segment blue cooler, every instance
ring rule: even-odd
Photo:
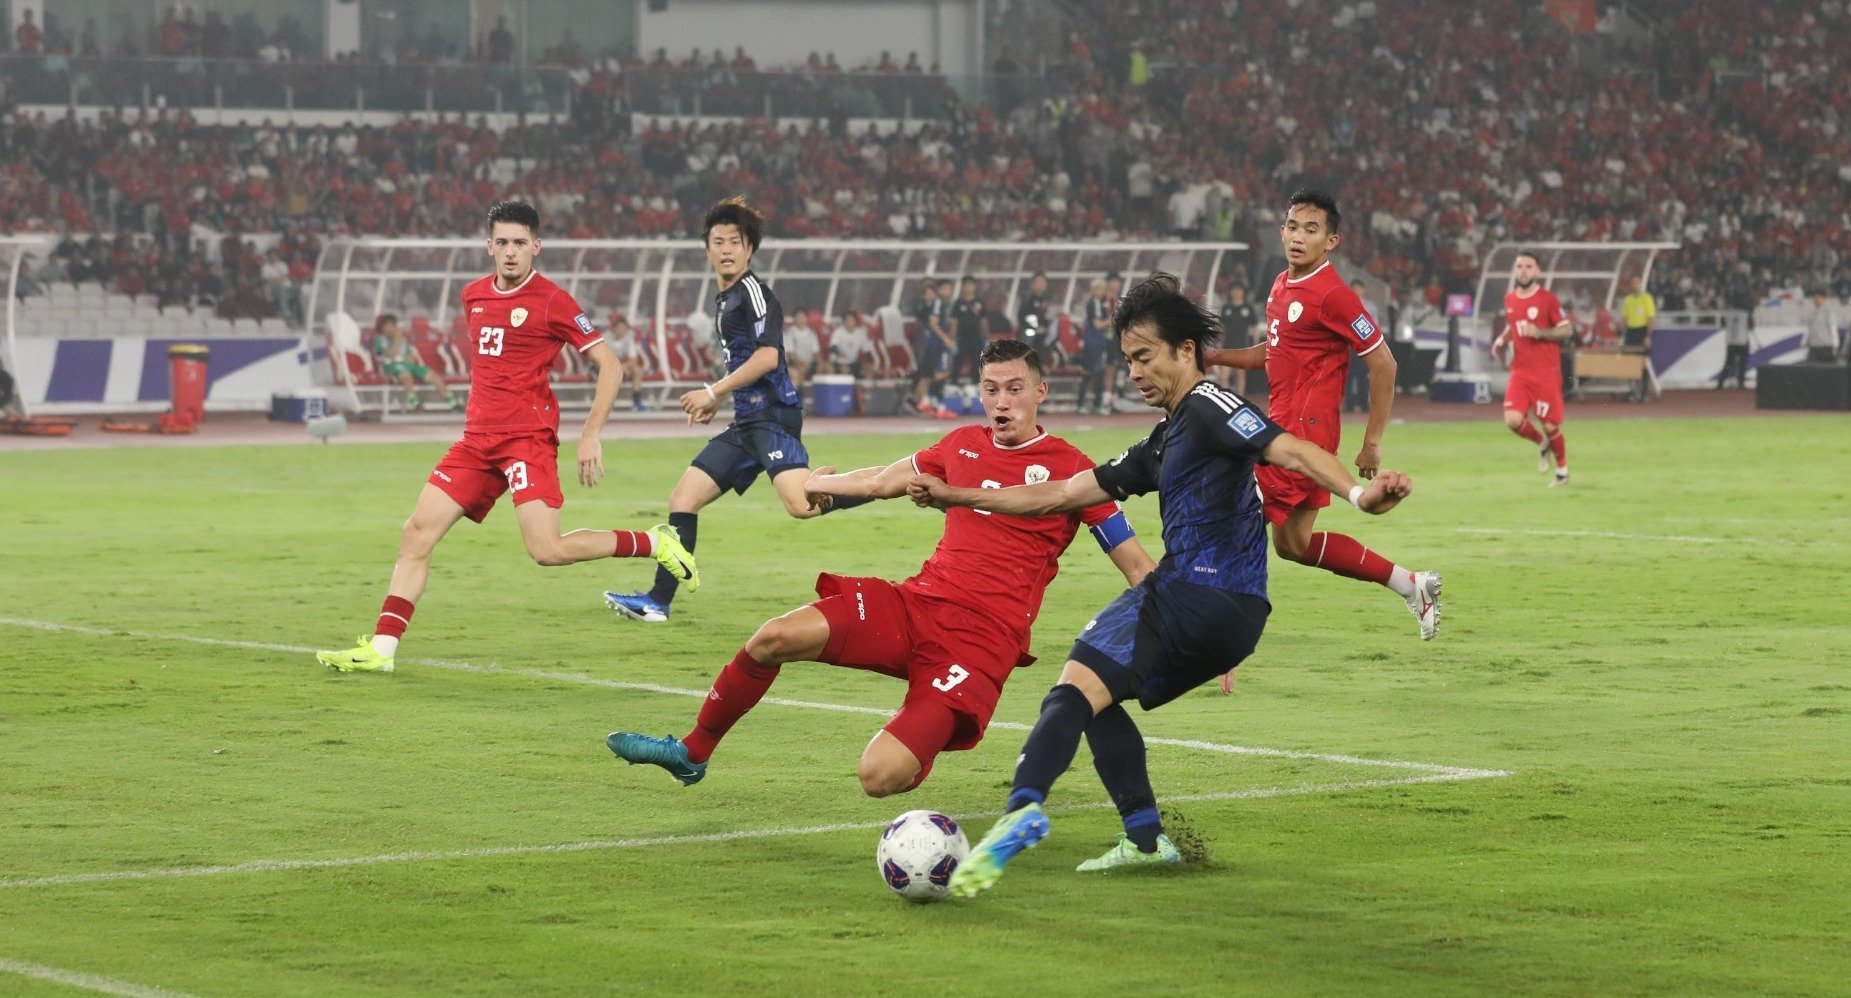
[[[269,421],[304,423],[311,419],[327,416],[329,412],[327,392],[319,389],[308,389],[293,392],[273,394]]]
[[[828,417],[840,417],[849,415],[853,408],[854,378],[849,375],[826,375],[814,376],[811,381],[811,411],[814,415]]]
[[[1449,373],[1442,373],[1434,376],[1430,386],[1430,396],[1434,402],[1477,404],[1490,404],[1494,399],[1490,376]]]

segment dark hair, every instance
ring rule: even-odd
[[[381,331],[388,323],[393,324],[397,324],[399,320],[395,314],[391,313],[383,313],[376,318],[374,328],[375,332]]]
[[[1326,212],[1328,231],[1335,233],[1340,230],[1341,214],[1334,196],[1322,189],[1304,188],[1293,193],[1288,200],[1288,211],[1302,205],[1318,208]]]
[[[1031,274],[1031,281],[1037,278],[1041,278],[1045,279],[1047,275],[1044,271],[1038,270]]]
[[[966,274],[961,279],[962,282],[977,283],[979,279],[974,275]]]
[[[703,243],[707,240],[716,225],[735,225],[753,253],[759,248],[764,228],[764,218],[760,212],[748,204],[743,196],[735,196],[717,202],[709,208],[702,225]]]
[[[1104,279],[1109,282],[1116,280],[1123,283],[1123,277],[1118,271],[1109,271],[1104,275]]]
[[[985,346],[979,357],[980,366],[1023,359],[1039,379],[1042,375],[1041,363],[1037,352],[1027,344],[1015,339],[1000,339],[992,341]]]
[[[1218,318],[1182,291],[1180,280],[1175,275],[1157,271],[1133,287],[1122,297],[1113,318],[1114,335],[1121,338],[1130,327],[1145,322],[1152,323],[1159,338],[1174,350],[1186,342],[1196,343],[1196,366],[1204,370],[1204,351],[1219,341],[1222,332]]]
[[[940,278],[937,283],[939,287],[943,287],[952,285],[955,283],[949,278]]]
[[[511,200],[497,203],[491,206],[487,215],[487,221],[491,235],[495,224],[500,223],[518,224],[527,227],[533,235],[538,236],[540,228],[540,219],[537,210],[531,205],[523,201]]]
[[[1526,249],[1518,251],[1513,259],[1513,264],[1518,260],[1524,257],[1528,257],[1540,267],[1540,257],[1536,252]]]

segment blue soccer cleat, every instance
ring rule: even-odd
[[[972,897],[994,885],[1001,878],[1005,865],[1021,852],[1039,843],[1049,834],[1052,825],[1040,804],[1032,803],[1002,816],[956,869],[949,884],[950,893],[958,897]]]
[[[646,622],[664,622],[670,617],[670,606],[659,603],[646,593],[638,591],[627,594],[608,591],[604,593],[606,606],[631,619]]]
[[[684,786],[690,786],[705,778],[707,763],[695,763],[690,760],[686,746],[674,736],[655,737],[629,732],[615,732],[607,736],[607,746],[618,757],[631,764],[646,763],[661,767]]]

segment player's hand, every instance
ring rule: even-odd
[[[587,487],[595,487],[605,475],[605,469],[602,457],[602,447],[601,440],[594,436],[581,437],[577,450],[578,474],[579,481]]]
[[[1504,350],[1510,341],[1509,333],[1499,335],[1494,341],[1490,350],[1502,367],[1508,368],[1511,364]]]
[[[835,497],[833,493],[817,490],[813,485],[819,477],[835,474],[837,469],[832,466],[825,466],[812,470],[806,480],[805,491],[810,509],[820,512],[825,512],[833,507]]]
[[[940,479],[929,475],[915,475],[908,482],[908,493],[917,506],[945,510],[951,507],[948,501],[950,487]]]
[[[709,389],[701,388],[684,393],[680,398],[681,407],[688,416],[689,426],[698,423],[705,424],[712,420],[718,408],[718,399]]]
[[[1411,493],[1411,479],[1405,474],[1390,470],[1381,470],[1369,484],[1358,501],[1363,511],[1375,515],[1385,514]]]
[[[1237,669],[1231,669],[1221,677],[1219,682],[1220,690],[1224,696],[1231,695],[1236,681],[1237,673]]]
[[[1365,481],[1373,480],[1376,476],[1381,463],[1379,444],[1365,442],[1359,451],[1355,460],[1358,476]]]

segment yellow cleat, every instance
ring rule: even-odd
[[[698,568],[693,555],[680,543],[677,529],[668,525],[657,525],[647,531],[655,540],[655,560],[665,569],[686,585],[690,592],[698,590],[700,583]]]
[[[370,635],[361,635],[355,648],[337,651],[317,651],[316,656],[318,661],[340,672],[374,672],[391,673],[394,668],[394,658],[383,656],[373,649]]]

